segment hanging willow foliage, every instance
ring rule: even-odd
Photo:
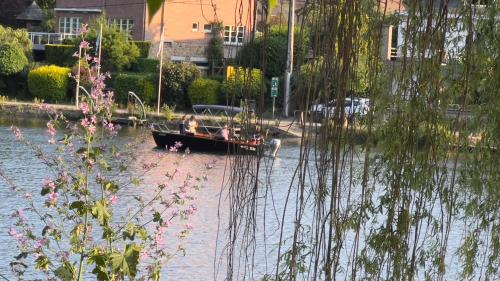
[[[243,156],[227,158],[230,169],[221,199],[228,200],[230,212],[224,235],[226,241],[221,256],[225,261],[225,280],[448,280],[497,280],[500,263],[500,155],[498,150],[500,142],[499,2],[461,1],[441,0],[403,1],[405,12],[397,16],[387,14],[386,1],[366,0],[308,0],[299,24],[310,36],[312,58],[297,57],[296,64],[302,71],[295,71],[293,100],[298,110],[306,112],[315,104],[336,100],[337,105],[361,92],[370,99],[371,108],[364,121],[345,122],[347,114],[343,106],[337,106],[321,124],[312,123],[312,116],[306,114],[306,123],[313,125],[303,131],[299,158],[284,202],[275,202],[272,193],[272,159]],[[264,261],[255,259],[257,229],[265,229],[270,217],[275,217],[280,228],[279,240],[269,242],[275,254]],[[390,23],[399,27],[401,36],[398,59],[390,61],[380,55],[387,42],[387,27]],[[255,123],[262,125],[262,114],[255,118],[245,117],[242,123],[250,129]],[[257,263],[266,263],[266,273],[255,274],[254,268]],[[264,84],[256,112],[261,113],[264,106]],[[282,214],[273,214],[275,203],[284,206]],[[361,145],[356,141],[360,134],[365,136]],[[267,63],[261,58],[260,64],[264,69]],[[258,215],[264,209],[264,217]]]

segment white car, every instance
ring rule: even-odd
[[[344,102],[344,111],[348,118],[350,118],[355,115],[360,116],[365,116],[368,112],[370,107],[369,104],[369,99],[365,98],[356,98],[352,99],[347,97]],[[324,118],[333,118],[335,112],[336,104],[336,100],[332,100],[326,104],[320,104],[314,105],[311,109],[311,113],[315,119]]]

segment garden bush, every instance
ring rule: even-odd
[[[215,80],[200,78],[193,81],[188,90],[188,94],[191,104],[217,104],[219,100],[221,85],[221,83]]]
[[[151,42],[149,41],[132,41],[138,48],[140,52],[140,58],[147,58],[149,54],[149,51],[151,47]]]
[[[260,92],[263,75],[261,69],[252,69],[239,67],[235,69],[234,73],[230,74],[227,80],[223,82],[222,88],[222,92],[225,94],[226,98],[232,98],[253,97],[257,96]]]
[[[68,88],[70,68],[51,65],[49,66],[42,66],[31,71],[28,76],[28,87],[30,92],[34,97],[42,99],[49,102],[60,102],[65,100]]]
[[[157,71],[159,67],[159,60],[155,59],[143,58],[139,58],[132,66],[132,70],[135,72],[145,73],[156,72],[158,72]]]
[[[13,29],[9,27],[4,27],[0,25],[0,44],[7,43],[13,44],[23,50],[23,51],[27,58],[30,58],[32,54],[32,43],[29,37],[29,35],[26,29]]]
[[[189,87],[195,79],[201,77],[201,72],[195,64],[191,63],[168,63],[163,66],[163,91],[168,101],[179,106],[180,105],[189,106],[189,98],[187,95],[187,91]]]
[[[116,95],[116,100],[121,103],[127,103],[128,97],[128,92],[131,91],[135,93],[145,104],[149,104],[156,100],[156,85],[155,81],[156,75],[152,74],[126,73],[121,73],[116,75],[115,75],[113,83]]]
[[[27,66],[29,62],[27,58],[22,49],[18,48],[15,44],[0,44],[0,74],[6,76],[15,74],[20,72]]]
[[[49,44],[48,43],[45,47],[46,61],[50,64],[61,66],[73,66],[77,61],[75,57],[73,56],[76,51],[78,51],[77,47],[73,45]]]

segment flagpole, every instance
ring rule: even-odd
[[[98,41],[98,58],[99,64],[97,70],[97,76],[98,78],[100,74],[101,64],[101,59],[102,41],[102,31],[103,27],[102,20],[103,20],[101,17],[100,28],[100,29]]]
[[[160,62],[159,73],[158,92],[157,111],[158,115],[160,112],[161,95],[162,77],[163,55],[163,51],[164,31],[164,18],[165,0],[162,5],[161,25],[161,32],[159,48],[160,48]]]
[[[78,63],[77,81],[76,90],[76,106],[78,109],[79,105],[79,92],[80,84],[81,66],[81,56],[82,50],[81,45],[79,48]]]

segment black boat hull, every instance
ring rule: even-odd
[[[228,141],[215,139],[202,136],[184,135],[177,133],[166,132],[153,130],[152,132],[156,145],[162,148],[175,146],[176,142],[180,142],[182,145],[181,150],[188,148],[191,151],[200,151],[227,154],[241,154],[258,155],[262,153],[263,148],[263,144],[248,144],[236,141]]]

